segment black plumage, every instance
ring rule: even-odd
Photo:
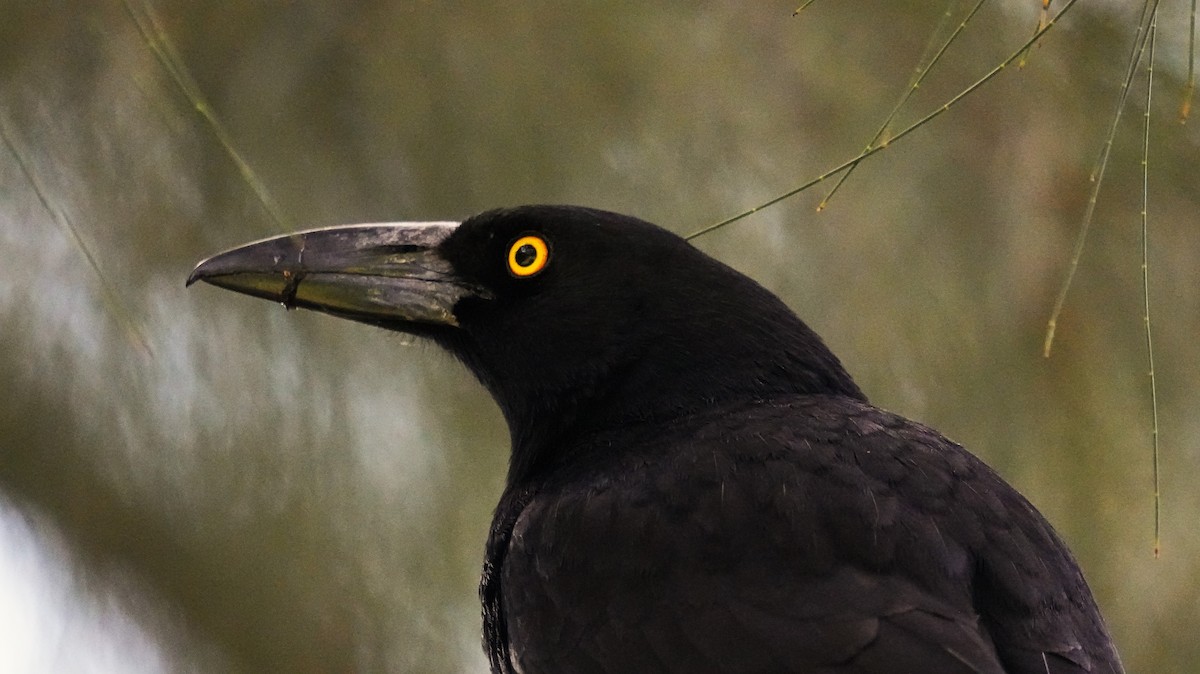
[[[204,261],[190,279],[431,338],[461,359],[493,395],[506,417],[513,441],[509,473],[487,544],[481,589],[485,647],[495,673],[536,672],[1114,673],[1124,671],[1087,584],[1063,542],[1036,509],[981,461],[934,430],[872,406],[824,343],[773,294],[666,231],[628,216],[574,207],[537,206],[487,212],[460,223],[392,224],[328,228],[250,244]]]

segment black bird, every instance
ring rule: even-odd
[[[481,583],[485,649],[495,673],[655,672],[954,673],[991,674],[1120,673],[1123,667],[1084,577],[1064,543],[1034,507],[979,459],[934,430],[872,406],[824,342],[773,294],[667,231],[632,217],[578,207],[532,206],[485,212],[460,223],[401,223],[336,227],[271,238],[202,261],[188,279],[429,338],[456,355],[495,397],[511,430],[511,465],[488,539]]]

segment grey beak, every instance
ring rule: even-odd
[[[188,286],[200,279],[215,286],[282,303],[288,307],[303,307],[373,324],[414,323],[457,325],[453,307],[463,296],[484,294],[481,289],[457,277],[451,264],[438,254],[437,246],[454,232],[459,222],[401,222],[328,227],[269,238],[234,248],[199,263],[188,278]]]

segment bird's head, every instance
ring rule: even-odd
[[[190,278],[251,295],[433,339],[461,359],[498,400],[513,434],[514,472],[528,472],[552,457],[566,432],[578,438],[593,430],[692,413],[736,399],[763,399],[786,394],[835,394],[863,398],[860,391],[827,347],[775,295],[666,230],[631,217],[579,207],[529,206],[485,212],[461,222],[396,223],[331,227],[271,238],[232,249],[199,263]]]

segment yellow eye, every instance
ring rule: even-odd
[[[511,274],[517,277],[530,277],[540,272],[548,262],[549,254],[549,247],[545,240],[535,235],[526,235],[520,237],[510,245],[508,253],[508,268]]]

